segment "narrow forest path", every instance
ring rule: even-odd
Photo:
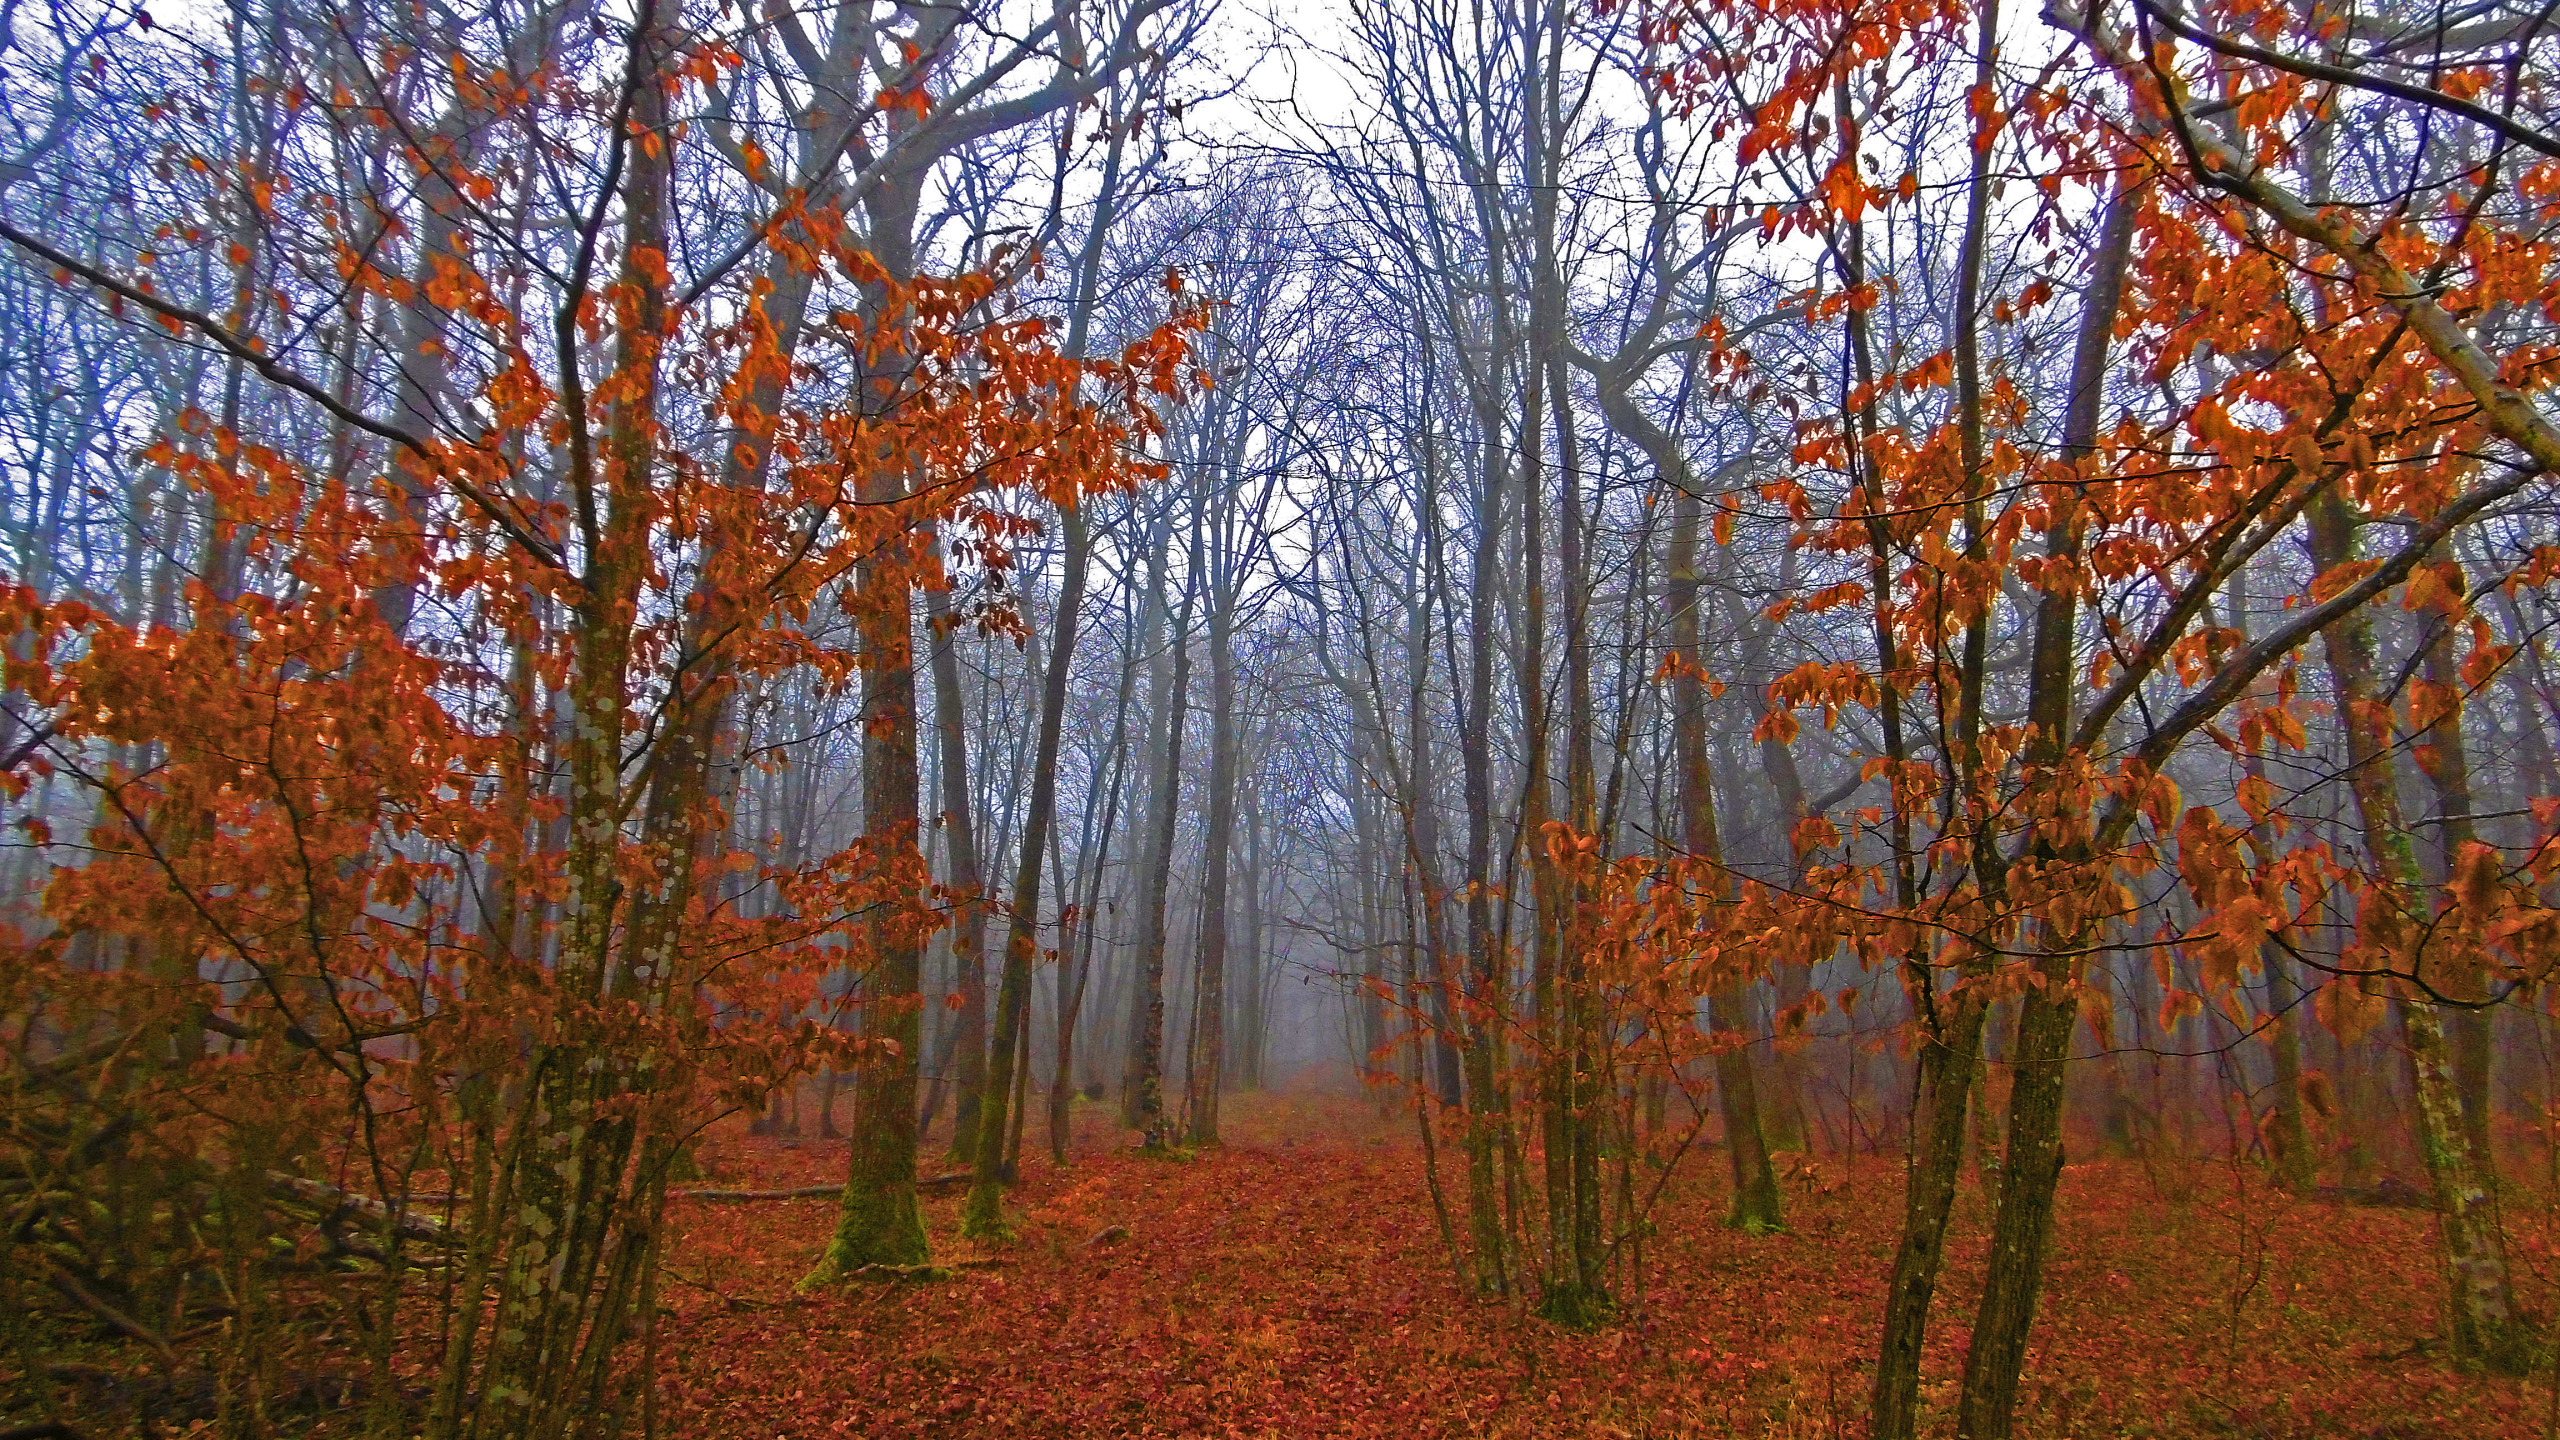
[[[833,1201],[678,1202],[673,1220],[663,1433],[691,1437],[1467,1436],[1848,1437],[1863,1434],[1866,1365],[1896,1230],[1898,1167],[1884,1161],[1800,1170],[1789,1194],[1791,1234],[1756,1240],[1722,1229],[1718,1156],[1693,1157],[1662,1213],[1640,1320],[1594,1335],[1571,1335],[1493,1306],[1461,1306],[1437,1240],[1411,1126],[1348,1096],[1232,1099],[1227,1148],[1185,1161],[1151,1160],[1122,1149],[1104,1107],[1081,1104],[1074,1165],[1027,1155],[1018,1243],[946,1283],[794,1292],[830,1225]],[[2269,1197],[2250,1174],[2243,1204],[2227,1166],[2073,1165],[2023,1400],[2020,1434],[2040,1436],[2207,1436],[2429,1440],[2542,1434],[2547,1377],[2521,1386],[2454,1375],[2421,1340],[2438,1332],[2426,1215]],[[780,1188],[829,1181],[843,1162],[840,1142],[750,1139],[740,1131],[707,1147],[718,1183]],[[1962,1336],[1985,1250],[1981,1200],[1968,1189],[1929,1359],[1930,1399],[1951,1401]],[[2552,1274],[2539,1211],[2513,1226],[2538,1299]],[[929,1202],[937,1259],[958,1259],[956,1190]]]

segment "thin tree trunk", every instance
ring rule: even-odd
[[[1666,576],[1669,639],[1679,666],[1673,678],[1672,719],[1683,846],[1690,856],[1711,868],[1714,902],[1729,902],[1732,892],[1717,822],[1705,726],[1705,700],[1700,642],[1698,562],[1702,507],[1692,485],[1674,485]],[[1738,1022],[1745,1007],[1743,985],[1738,977],[1719,984],[1707,1000],[1707,1018],[1715,1046],[1714,1066],[1734,1192],[1726,1223],[1755,1235],[1783,1228],[1783,1207],[1762,1125],[1755,1079]]]
[[[2055,929],[2044,935],[2051,952],[2037,964],[2040,981],[2017,998],[2018,1017],[2009,1056],[2010,1084],[2006,1137],[1988,1270],[1968,1352],[1960,1401],[1959,1430],[1969,1440],[2002,1440],[2011,1430],[2018,1384],[2037,1302],[2063,1156],[2061,1137],[2069,1046],[2079,1018],[2075,982],[2087,933]],[[2063,441],[2067,456],[2083,462],[2096,448],[2108,348],[2134,229],[2134,196],[2121,190],[2107,208],[2077,339]],[[2029,680],[2028,800],[2064,783],[2075,680],[2076,591],[2048,586],[2038,605]],[[2048,535],[2049,563],[2078,567],[2084,517],[2074,493],[2065,490]],[[1977,65],[1978,83],[1988,87],[1996,16],[1986,12]],[[2033,852],[2042,860],[2087,858],[2085,844],[2067,856],[2039,839]],[[1982,203],[1986,154],[1977,152],[1977,205]],[[1974,321],[1969,313],[1961,318],[1969,334]]]
[[[1962,1160],[1968,1087],[1978,1059],[1984,1009],[1977,986],[1939,995],[1934,970],[1917,948],[1905,956],[1901,969],[1921,1040],[1914,1065],[1903,1227],[1890,1280],[1871,1403],[1871,1440],[1910,1440],[1916,1433],[1920,1357]],[[1880,715],[1886,758],[1898,767],[1909,760],[1896,681],[1901,659],[1888,616],[1891,548],[1879,520],[1869,519],[1869,582],[1880,683]],[[1918,903],[1910,820],[1896,790],[1890,822],[1897,902],[1906,911]],[[1866,311],[1852,306],[1847,317],[1851,382],[1868,396],[1874,393],[1875,367]],[[1866,284],[1863,224],[1853,219],[1842,228],[1841,279],[1852,292]],[[1856,163],[1859,131],[1846,78],[1835,83],[1836,118],[1844,162]],[[1862,455],[1863,438],[1878,432],[1872,399],[1846,413],[1853,458]],[[1882,515],[1888,506],[1874,467],[1853,460],[1869,516]]]
[[[1097,830],[1089,794],[1079,855],[1090,854],[1090,870],[1085,890],[1073,983],[1059,1019],[1056,1061],[1049,1101],[1049,1130],[1053,1159],[1062,1164],[1066,1161],[1072,1099],[1075,1092],[1073,1074],[1077,1024],[1083,1010],[1092,972],[1102,896],[1112,841],[1117,832],[1120,803],[1127,768],[1126,733],[1136,669],[1134,652],[1122,667],[1110,737],[1104,752],[1110,770]]]
[[[1268,1021],[1264,1011],[1264,907],[1262,888],[1266,846],[1260,810],[1259,785],[1247,786],[1241,798],[1244,861],[1242,883],[1246,911],[1243,924],[1242,969],[1233,1080],[1238,1090],[1255,1091],[1263,1087],[1263,1049]]]
[[[952,1075],[957,1093],[951,1147],[954,1157],[974,1158],[973,1142],[987,1078],[987,1001],[984,956],[986,909],[969,774],[964,706],[947,592],[937,587],[926,592],[930,664],[935,696],[939,775],[951,889],[956,893],[950,931],[957,993],[960,997],[947,1071],[938,1069],[934,1084],[938,1098],[944,1072]],[[927,1125],[939,1100],[925,1111]]]
[[[2448,877],[2476,836],[2472,772],[2464,728],[2466,687],[2454,652],[2455,623],[2451,617],[2431,614],[2420,618],[2429,629],[2421,658],[2421,676],[2452,707],[2427,728],[2414,755],[2434,794],[2436,813],[2434,824],[2441,859],[2440,872]],[[2491,1133],[2494,1012],[2484,1007],[2447,1007],[2442,1013],[2461,1100],[2464,1126],[2479,1178],[2495,1197],[2500,1187]],[[2485,997],[2486,987],[2477,958],[2461,957],[2455,983],[2464,997]],[[2467,593],[2467,582],[2450,586],[2455,594]]]
[[[2306,1194],[2315,1188],[2316,1180],[2302,1106],[2299,1000],[2303,999],[2285,946],[2272,935],[2259,951],[2268,993],[2268,1042],[2274,1094],[2266,1131],[2271,1167],[2279,1183],[2294,1194]],[[2231,626],[2246,638],[2249,619],[2245,569],[2232,578]],[[2247,839],[2253,862],[2263,868],[2277,857],[2264,825],[2251,825]],[[2264,761],[2255,749],[2243,756],[2244,771],[2251,779],[2264,780]]]
[[[1181,814],[1181,751],[1186,722],[1191,668],[1189,639],[1197,565],[1186,576],[1183,601],[1169,638],[1171,676],[1158,697],[1157,731],[1162,737],[1150,817],[1154,827],[1145,857],[1130,1050],[1124,1078],[1126,1117],[1150,1151],[1168,1146],[1163,1090],[1164,990],[1169,890]]]
[[[963,1234],[974,1236],[1001,1234],[1005,1229],[1001,1210],[1002,1186],[1011,1182],[1025,1095],[1030,1061],[1027,1046],[1032,965],[1036,957],[1041,870],[1054,818],[1057,766],[1063,718],[1090,551],[1088,526],[1080,508],[1071,506],[1060,516],[1065,535],[1065,568],[1045,675],[1030,798],[1016,875],[1013,906],[995,1019],[996,1047],[985,1080],[972,1186],[964,1215]]]
[[[1209,622],[1211,759],[1203,841],[1205,885],[1199,920],[1194,1008],[1194,1044],[1188,1065],[1186,1105],[1190,1116],[1189,1142],[1198,1147],[1218,1144],[1218,1105],[1225,1066],[1226,967],[1228,946],[1228,895],[1236,782],[1235,688],[1232,631],[1234,594],[1212,597],[1216,607]]]

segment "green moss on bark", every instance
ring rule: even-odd
[[[805,1288],[835,1283],[867,1265],[917,1266],[929,1263],[929,1244],[912,1183],[878,1186],[850,1185],[844,1193],[836,1228],[822,1259],[801,1284]]]

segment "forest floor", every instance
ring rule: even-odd
[[[1498,1304],[1462,1304],[1436,1229],[1414,1128],[1354,1096],[1229,1099],[1225,1146],[1185,1160],[1150,1159],[1129,1150],[1101,1106],[1080,1105],[1071,1165],[1053,1167],[1035,1133],[1027,1146],[1015,1244],[986,1251],[959,1242],[956,1188],[927,1202],[937,1260],[993,1262],[937,1282],[796,1291],[832,1225],[831,1199],[677,1203],[663,1432],[691,1437],[1304,1436],[1863,1437],[1867,1380],[1899,1218],[1899,1165],[1883,1160],[1793,1166],[1788,1233],[1755,1238],[1724,1228],[1720,1154],[1692,1155],[1659,1209],[1636,1308],[1614,1329],[1572,1334]],[[2462,1440],[2543,1435],[2554,1402],[2548,1374],[2520,1384],[2457,1374],[2443,1362],[2427,1215],[2283,1197],[2228,1163],[2109,1160],[2069,1167],[2019,1415],[2020,1437],[2254,1437],[2258,1440]],[[1987,1203],[1967,1186],[1926,1359],[1927,1433],[1951,1434],[1954,1391],[1987,1245]],[[713,1184],[783,1188],[839,1178],[841,1143],[748,1138],[740,1128],[708,1148]],[[2554,1278],[2547,1208],[2510,1216],[2521,1299],[2546,1312]]]

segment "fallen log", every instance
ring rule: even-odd
[[[85,1440],[85,1433],[63,1422],[48,1421],[0,1431],[0,1440]]]
[[[402,1208],[396,1210],[377,1200],[316,1181],[271,1171],[267,1179],[273,1192],[306,1206],[321,1210],[325,1217],[351,1215],[361,1216],[377,1225],[388,1225],[393,1236],[435,1246],[450,1246],[458,1242],[441,1220]]]
[[[165,1338],[90,1291],[63,1266],[39,1254],[53,1287],[114,1330],[154,1350],[173,1371],[180,1366],[180,1360],[175,1350]]]
[[[863,1265],[845,1273],[843,1277],[847,1282],[929,1282],[951,1279],[957,1271],[998,1268],[1003,1262],[994,1257],[980,1257],[941,1263],[909,1264],[897,1265],[877,1263]]]
[[[741,1189],[689,1189],[669,1192],[669,1198],[731,1202],[798,1199],[840,1195],[844,1187],[841,1183],[780,1189],[755,1190]],[[918,1179],[915,1183],[918,1190],[942,1189],[967,1184],[973,1177],[973,1171],[960,1170]]]

